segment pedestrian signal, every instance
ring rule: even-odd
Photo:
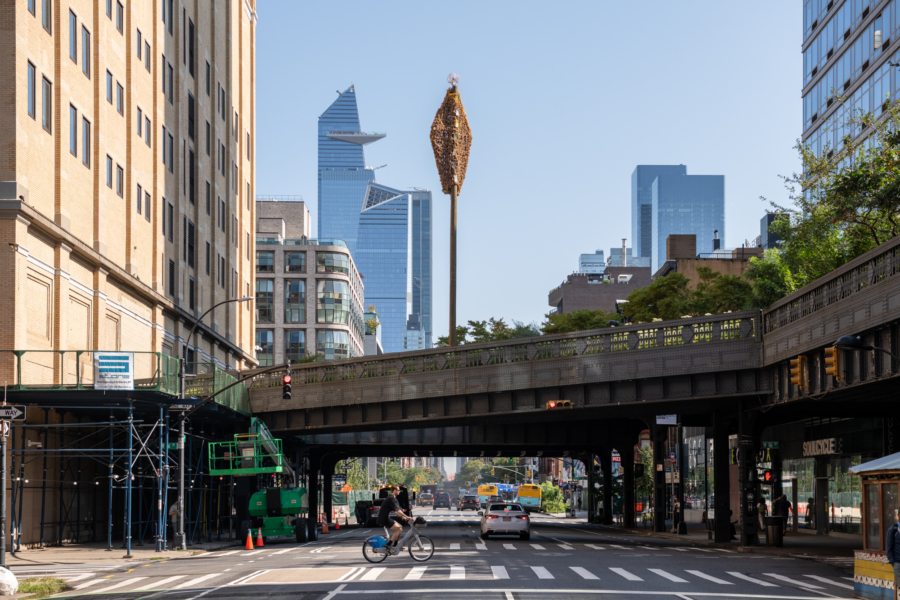
[[[835,347],[829,347],[824,350],[826,370],[825,371],[827,375],[831,375],[835,381],[839,381],[843,379],[841,369],[841,359],[840,350]]]
[[[546,404],[546,409],[571,409],[574,407],[573,403],[569,400],[556,400],[552,401],[548,401]]]
[[[770,483],[774,482],[774,475],[772,471],[770,470],[765,470],[763,473],[763,483],[769,484]]]

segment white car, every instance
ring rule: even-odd
[[[482,516],[481,521],[481,539],[488,539],[492,534],[507,535],[517,535],[523,540],[530,540],[530,518],[522,505],[514,502],[499,503],[495,502],[488,504],[485,510],[479,511]]]

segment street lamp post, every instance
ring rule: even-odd
[[[457,240],[457,198],[465,178],[472,138],[472,134],[457,86],[460,77],[452,72],[447,79],[450,86],[432,124],[430,137],[443,192],[450,195],[451,202],[450,249],[450,267],[449,346],[457,345],[456,326]]]
[[[862,340],[860,336],[841,336],[834,344],[835,347],[842,350],[865,350],[863,351],[875,350],[883,352],[887,354],[896,360],[900,360],[900,357],[899,357],[885,349],[865,344]]]
[[[184,450],[185,432],[185,415],[183,412],[180,419],[179,436],[177,444],[179,455],[179,474],[178,497],[178,520],[177,545],[180,545],[182,550],[187,550],[186,536],[184,530],[184,494],[185,464]],[[187,348],[191,343],[194,332],[205,316],[221,305],[233,302],[244,302],[253,300],[252,296],[226,300],[214,305],[200,316],[195,322],[185,341],[184,351],[180,360],[179,389],[179,400],[184,401],[186,390],[186,366]]]

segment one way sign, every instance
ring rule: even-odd
[[[4,405],[0,407],[0,420],[7,420],[24,421],[26,408],[24,405]]]

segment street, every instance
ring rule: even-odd
[[[852,596],[852,558],[832,564],[799,558],[693,546],[683,542],[592,526],[541,515],[533,516],[531,540],[523,541],[511,536],[480,540],[478,516],[472,512],[420,509],[416,513],[429,521],[422,533],[432,538],[437,548],[431,561],[415,563],[405,551],[376,565],[365,562],[360,549],[366,537],[380,533],[382,529],[344,529],[321,535],[319,541],[301,545],[289,539],[270,539],[261,550],[230,549],[177,559],[177,552],[166,552],[168,560],[122,563],[112,567],[65,565],[54,571],[74,588],[58,597],[110,596],[131,600],[165,597],[189,600],[200,598],[280,596],[330,600],[344,596],[376,594],[421,595],[441,598],[490,599],[571,598],[600,595],[609,597],[643,595],[689,598],[811,598]],[[25,570],[15,570],[21,581]]]

